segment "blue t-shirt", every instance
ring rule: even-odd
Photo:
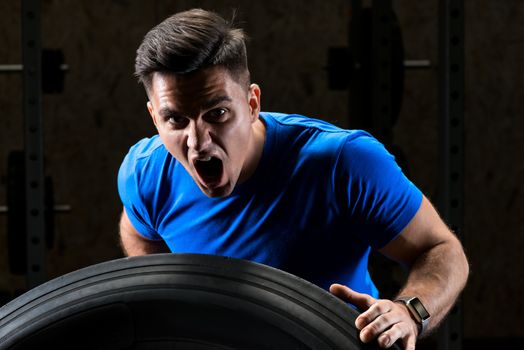
[[[141,140],[131,148],[119,171],[118,184],[120,196],[130,220],[137,231],[148,239],[165,241],[172,252],[212,254],[246,259],[265,264],[287,271],[325,288],[332,283],[345,284],[358,291],[377,297],[378,292],[370,277],[367,267],[370,249],[379,249],[396,237],[418,211],[423,195],[403,174],[393,158],[381,144],[364,131],[341,129],[328,123],[298,115],[288,115],[276,113],[261,113],[260,117],[266,126],[266,139],[261,159],[253,176],[235,188],[231,195],[223,198],[210,198],[204,195],[180,163],[168,153],[158,136]]]

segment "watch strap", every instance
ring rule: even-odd
[[[430,319],[430,314],[422,303],[419,298],[411,296],[409,297],[400,297],[394,300],[394,302],[401,302],[406,306],[412,317],[417,323],[419,326],[419,338],[423,334],[427,327]]]

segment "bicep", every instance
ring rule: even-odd
[[[121,217],[119,225],[121,246],[124,252],[127,256],[142,255],[169,252],[169,249],[163,240],[150,240],[141,235],[135,228],[129,218],[124,207]]]
[[[123,209],[119,225],[120,232],[121,236],[129,236],[140,235],[136,229],[135,229],[130,220],[126,212],[125,208],[123,208]]]
[[[406,266],[411,266],[416,259],[423,254],[436,247],[443,244],[451,244],[453,245],[460,244],[455,236],[449,229],[440,217],[433,206],[424,195],[421,204],[416,214],[398,236],[383,247],[379,251],[388,257]]]

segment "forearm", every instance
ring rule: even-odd
[[[440,218],[427,198],[424,196],[419,210],[409,223],[396,238],[380,249],[381,253],[410,268],[405,286],[399,292],[398,297],[416,297],[423,303],[430,315],[427,327],[423,336],[439,324],[453,305],[465,285],[469,271],[469,267],[461,244]],[[408,309],[406,305],[386,299],[376,299],[368,295],[356,292],[345,286],[334,284],[330,290],[336,295],[358,307],[362,312],[357,318],[355,323],[360,332],[360,338],[364,343],[377,339],[380,346],[387,348],[400,339],[405,350],[414,350],[417,336],[421,336],[419,324]]]
[[[417,296],[427,308],[431,316],[426,333],[437,326],[450,310],[465,285],[469,271],[468,263],[461,246],[458,240],[455,239],[435,246],[431,249],[417,258],[412,265],[405,285],[397,296]]]

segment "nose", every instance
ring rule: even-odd
[[[187,139],[187,144],[188,148],[199,152],[206,149],[211,142],[211,139],[209,129],[203,124],[196,121],[191,121],[188,126]]]

